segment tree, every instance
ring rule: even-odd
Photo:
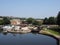
[[[56,24],[56,21],[54,17],[49,17],[48,22],[48,24]]]
[[[48,17],[50,18],[46,18],[43,20],[43,24],[56,24],[56,20],[57,21],[55,17]]]
[[[32,24],[35,19],[31,18],[28,18],[26,21],[29,23],[27,24]]]
[[[36,20],[31,24],[35,25],[39,25],[38,26],[42,25],[42,22],[36,21]]]
[[[4,25],[9,24],[10,24],[10,20],[6,17],[3,18],[4,24],[3,22]]]
[[[3,25],[4,21],[3,23],[3,20],[0,20],[0,25]]]
[[[60,25],[60,10],[57,16],[57,24]]]
[[[48,18],[46,18],[43,20],[43,24],[48,24]]]
[[[28,24],[37,25],[39,26],[42,25],[42,22],[40,22],[33,18],[29,18],[26,20]]]

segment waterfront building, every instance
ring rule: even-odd
[[[11,21],[10,19],[11,25],[20,25],[22,23],[20,19],[12,19]]]

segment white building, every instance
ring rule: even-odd
[[[12,25],[20,25],[21,24],[21,20],[19,19],[14,19],[10,20],[11,24]]]

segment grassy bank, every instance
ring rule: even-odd
[[[50,36],[56,39],[57,39],[57,44],[60,45],[60,33],[56,31],[47,29],[43,30],[42,29],[39,33]]]
[[[52,30],[47,30],[47,31],[52,33],[52,34],[60,36],[60,33],[56,31]]]
[[[56,31],[47,29],[44,29],[42,30],[38,33],[47,34],[52,35],[53,36],[59,39],[60,39],[60,33]]]
[[[57,41],[58,45],[60,45],[60,33],[56,31],[48,29],[44,29],[39,32],[40,33],[46,35],[51,36],[58,40],[58,43]]]

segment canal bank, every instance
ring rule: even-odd
[[[42,30],[38,32],[41,34],[50,36],[54,38],[58,41],[58,43],[57,41],[58,45],[60,45],[60,34],[58,34],[58,35],[53,33],[46,29],[47,30]]]

